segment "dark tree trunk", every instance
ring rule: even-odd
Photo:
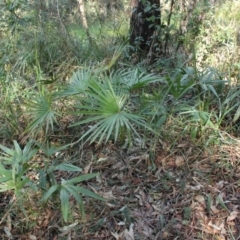
[[[240,26],[239,26],[236,31],[236,44],[239,48],[240,44]]]
[[[158,0],[131,0],[131,5],[132,13],[130,23],[130,45],[137,47],[138,49],[148,53],[152,48],[153,42],[155,41],[154,36],[156,36],[157,29],[159,29],[161,24],[160,15],[160,1]]]

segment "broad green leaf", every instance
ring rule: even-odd
[[[39,202],[40,204],[46,201],[51,197],[53,193],[59,189],[59,185],[55,185],[51,186],[48,190],[43,196],[40,200]]]
[[[19,190],[24,187],[27,183],[31,182],[30,179],[26,178],[27,179],[18,179],[20,180],[16,182],[16,190]]]
[[[70,194],[72,194],[78,203],[82,202],[82,199],[80,195],[77,190],[77,187],[71,184],[67,184],[69,185],[65,185],[63,186],[67,189]]]
[[[14,180],[10,180],[1,184],[0,185],[0,192],[4,192],[10,190],[15,190],[16,188],[15,181]]]
[[[100,200],[105,201],[105,199],[97,194],[96,194],[93,192],[83,187],[75,186],[76,190],[82,194],[86,196],[87,196]]]
[[[5,168],[1,163],[0,161],[0,175],[6,175],[10,173],[11,171],[12,170],[5,169]]]
[[[2,182],[6,182],[12,180],[12,176],[11,175],[13,174],[9,174],[9,175],[4,177],[0,177],[0,184]]]
[[[240,115],[240,105],[237,109],[237,110],[234,115],[233,121],[235,122],[239,119]]]
[[[38,151],[38,149],[36,148],[32,149],[32,142],[28,142],[22,151],[22,155],[23,161],[24,163],[29,161],[30,160],[35,156]]]
[[[15,149],[15,153],[21,154],[22,156],[22,150],[20,146],[19,145],[16,140],[13,141]]]
[[[74,164],[66,163],[62,163],[54,167],[55,170],[70,171],[75,171],[82,172],[82,169],[79,167],[72,165]]]
[[[78,193],[77,188],[76,186],[72,185],[68,185],[66,186],[65,186],[69,192],[71,194],[72,194],[75,199],[79,205],[80,210],[83,217],[84,218],[85,216],[84,207],[81,195]]]
[[[5,169],[1,163],[0,164],[0,182],[5,182],[11,180],[12,180],[12,173],[11,169],[9,170]]]
[[[61,209],[63,217],[65,222],[67,222],[68,217],[69,205],[69,193],[65,187],[66,186],[61,186],[60,195],[61,205]]]
[[[216,97],[216,98],[220,98],[219,97],[214,87],[212,86],[214,85],[208,85],[208,86],[210,90]]]
[[[15,152],[14,150],[6,147],[0,144],[0,146],[1,150],[8,154],[8,155],[13,156]]]
[[[39,171],[39,184],[41,188],[45,190],[46,188],[46,183],[47,181],[46,176],[47,178],[46,171],[42,169]]]

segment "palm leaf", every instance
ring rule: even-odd
[[[67,185],[67,188],[70,194],[72,194],[75,199],[77,202],[79,206],[81,213],[84,219],[85,215],[85,214],[83,202],[82,198],[78,191],[77,192],[76,186],[72,185]]]
[[[29,112],[32,119],[32,120],[29,124],[26,130],[32,132],[40,128],[40,129],[44,127],[45,125],[45,131],[48,132],[50,126],[53,130],[53,123],[55,122],[57,123],[56,115],[59,115],[53,110],[52,105],[52,97],[49,93],[44,95],[40,95],[35,97],[32,101],[27,103],[27,107],[29,108],[28,112]]]
[[[70,184],[74,183],[78,183],[84,181],[86,181],[95,177],[99,175],[98,173],[90,173],[92,174],[88,174],[82,175],[78,177],[73,178],[68,180],[65,180],[66,185],[67,184],[72,183]]]
[[[48,190],[43,196],[40,200],[39,203],[41,203],[45,202],[51,197],[54,192],[55,192],[59,189],[59,185],[54,185],[52,186],[48,189]]]
[[[141,126],[145,126],[144,118],[139,116],[135,114],[128,113],[125,108],[126,102],[127,104],[128,97],[125,93],[118,90],[118,95],[116,92],[116,86],[113,85],[109,78],[102,82],[93,80],[89,83],[89,87],[85,94],[85,98],[81,97],[82,105],[78,106],[76,113],[81,115],[92,116],[74,124],[71,126],[75,126],[88,123],[93,123],[94,125],[81,136],[80,140],[85,139],[88,135],[88,138],[84,141],[88,141],[92,142],[98,139],[100,142],[104,140],[108,141],[112,133],[114,133],[114,140],[117,141],[120,132],[119,128],[124,128],[132,131],[137,134],[134,124]]]
[[[87,196],[103,201],[105,201],[105,199],[97,194],[96,194],[93,192],[83,187],[75,186],[75,189],[82,194],[86,196]]]
[[[61,188],[60,193],[61,209],[64,221],[67,222],[68,217],[69,205],[69,198],[70,196],[68,191],[66,187],[62,185]]]

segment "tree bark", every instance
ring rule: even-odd
[[[85,11],[84,0],[78,0],[79,9],[80,15],[82,22],[83,26],[85,29],[89,42],[91,43],[92,41],[89,30],[88,25],[87,19]]]
[[[159,29],[161,24],[160,7],[160,1],[158,0],[131,0],[131,7],[132,11],[130,23],[130,45],[135,46],[140,50],[148,53],[151,48],[151,46],[154,41],[154,35],[157,31],[158,27]]]

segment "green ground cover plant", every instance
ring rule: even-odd
[[[74,197],[80,208],[84,218],[84,207],[81,195],[84,195],[104,201],[104,198],[83,187],[77,186],[75,184],[88,180],[97,176],[99,173],[84,174],[80,176],[66,180],[62,179],[59,184],[55,176],[55,171],[82,172],[82,169],[70,163],[63,163],[57,164],[57,159],[51,159],[51,162],[49,161],[52,155],[68,147],[68,146],[55,147],[47,145],[45,146],[36,142],[34,148],[33,142],[28,142],[24,148],[22,149],[16,141],[14,141],[14,150],[0,145],[1,150],[4,154],[1,157],[1,167],[0,171],[1,177],[0,192],[13,191],[16,198],[21,198],[23,191],[27,194],[31,191],[35,191],[42,190],[43,194],[42,198],[39,200],[39,204],[45,202],[58,191],[61,202],[61,209],[63,218],[66,223],[68,221],[69,203],[69,198],[71,194]],[[44,168],[41,168],[37,163],[33,163],[39,149],[43,151],[44,155],[43,158]],[[28,176],[31,171],[36,171],[35,175],[39,175],[39,179],[31,180]],[[23,201],[19,202],[16,204],[22,204]]]

